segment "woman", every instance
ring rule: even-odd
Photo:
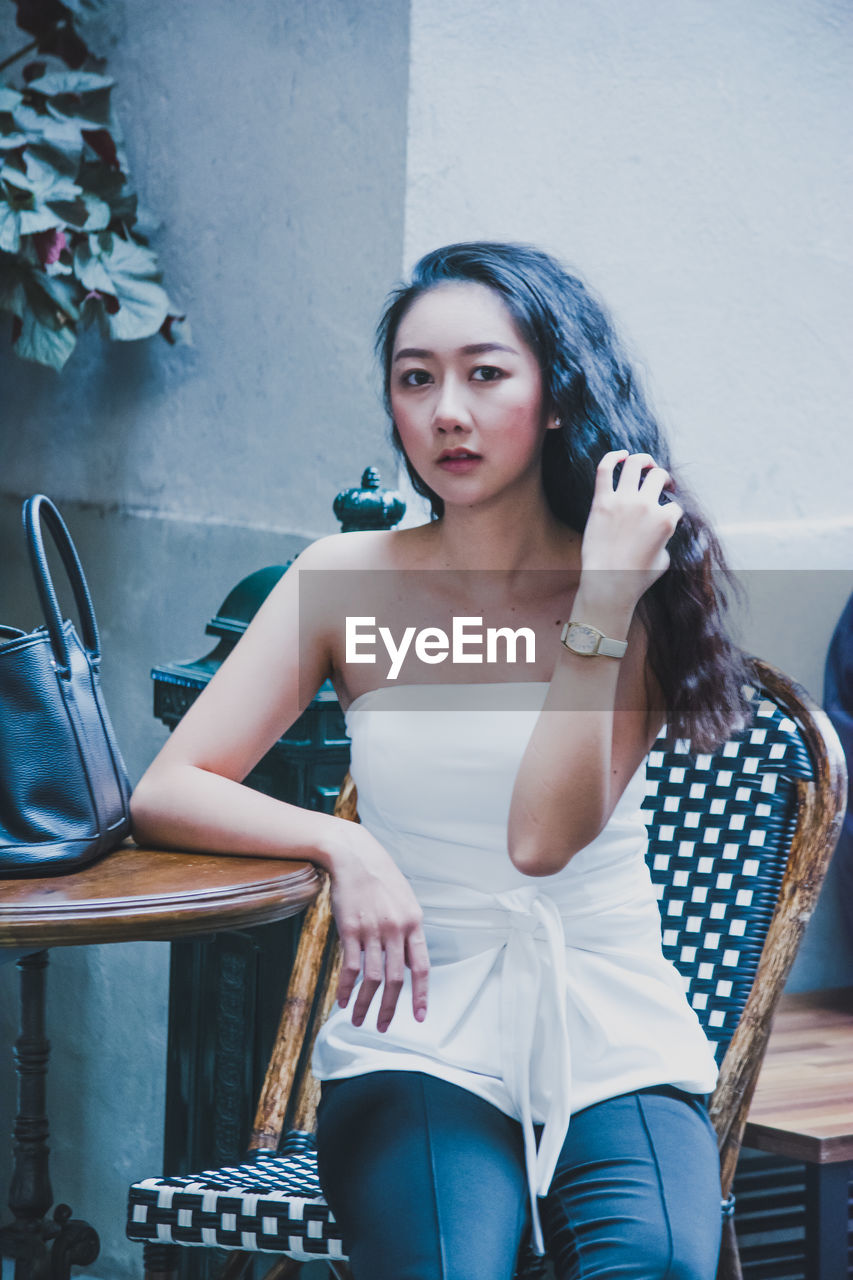
[[[324,1082],[318,1124],[318,1155],[323,1188],[342,1227],[357,1280],[443,1277],[509,1279],[526,1221],[538,1252],[547,1245],[558,1277],[625,1276],[713,1280],[720,1234],[719,1167],[704,1101],[717,1078],[713,1055],[674,970],[661,955],[660,920],[644,860],[643,761],[662,724],[706,749],[744,718],[740,663],[723,630],[719,546],[672,474],[662,440],[601,309],[580,283],[544,253],[518,245],[463,243],[426,256],[386,310],[378,335],[394,437],[415,487],[431,501],[433,520],[418,528],[325,537],[303,552],[145,775],[132,802],[138,837],[197,849],[310,858],[328,871],[344,959],[336,1009],[318,1037],[313,1069]],[[305,811],[245,789],[240,780],[301,712],[328,675],[347,713],[361,825]],[[442,645],[460,619],[496,637],[491,647]],[[394,662],[353,646],[350,625],[377,627]]]

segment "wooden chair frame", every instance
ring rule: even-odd
[[[841,827],[845,809],[847,776],[842,748],[829,719],[800,686],[762,660],[752,659],[755,678],[799,728],[815,769],[813,780],[795,779],[798,811],[785,872],[750,994],[722,1063],[718,1083],[711,1100],[710,1115],[719,1141],[722,1198],[729,1201],[747,1115],[770,1033],[773,1016],[807,922],[811,916]],[[257,1108],[248,1151],[277,1149],[285,1131],[314,1129],[319,1087],[309,1069],[315,1035],[333,1006],[340,965],[340,951],[332,920],[328,881],[306,914],[273,1051]],[[717,1280],[742,1280],[732,1213],[725,1217]],[[347,773],[335,807],[336,816],[358,822],[356,787]],[[228,1256],[221,1280],[241,1280],[254,1254],[238,1251]],[[274,1262],[264,1280],[291,1280],[303,1263],[283,1256]],[[328,1265],[341,1280],[350,1275],[349,1268],[337,1261]],[[170,1273],[146,1272],[148,1280],[169,1280]]]
[[[721,1187],[724,1201],[730,1196],[747,1117],[771,1031],[773,1018],[808,921],[813,913],[846,811],[847,771],[842,745],[827,715],[801,686],[761,659],[751,659],[756,680],[789,715],[801,733],[814,766],[814,780],[794,779],[798,806],[797,819],[784,876],[751,991],[721,1067],[718,1082],[710,1103],[710,1117],[717,1133],[721,1162]],[[743,1280],[732,1213],[725,1220],[717,1280]]]

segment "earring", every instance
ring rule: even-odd
[[[560,417],[555,417],[554,421],[555,425],[555,427],[559,428],[562,424],[561,419]]]

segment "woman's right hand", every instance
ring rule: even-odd
[[[682,507],[672,500],[661,502],[661,494],[672,491],[673,483],[669,472],[658,465],[648,453],[631,454],[624,449],[606,453],[598,463],[593,501],[583,535],[581,552],[582,574],[580,592],[585,599],[606,592],[624,598],[632,610],[643,593],[668,569],[670,561],[667,546],[683,513]],[[618,482],[614,483],[614,470],[621,463],[622,469]]]
[[[391,1022],[402,987],[406,965],[411,971],[413,1015],[420,1022],[426,1017],[429,962],[428,951],[422,927],[423,913],[407,880],[379,842],[364,827],[346,822],[346,834],[328,867],[331,878],[331,901],[343,953],[337,997],[341,1008],[348,1004],[363,965],[363,978],[352,1012],[353,1025],[360,1026],[379,987],[384,983],[377,1019],[377,1029],[384,1032]]]

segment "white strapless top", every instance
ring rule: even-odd
[[[362,1027],[353,1027],[350,1009],[335,1009],[317,1036],[312,1068],[319,1079],[340,1079],[382,1069],[422,1071],[468,1089],[522,1122],[535,1247],[544,1251],[536,1199],[547,1193],[573,1112],[610,1097],[663,1082],[700,1095],[712,1090],[718,1077],[713,1050],[687,1000],[683,979],[662,954],[660,914],[645,859],[647,835],[640,806],[645,794],[645,763],[633,776],[603,831],[556,875],[533,878],[518,872],[508,857],[506,832],[516,772],[550,686],[546,683],[462,684],[459,707],[449,706],[448,686],[384,686],[357,697],[345,713],[361,822],[388,851],[412,885],[422,908],[431,964],[427,1017],[419,1024],[412,1014],[409,972],[388,1032],[377,1032],[378,994]],[[533,1124],[545,1124],[537,1147]]]

